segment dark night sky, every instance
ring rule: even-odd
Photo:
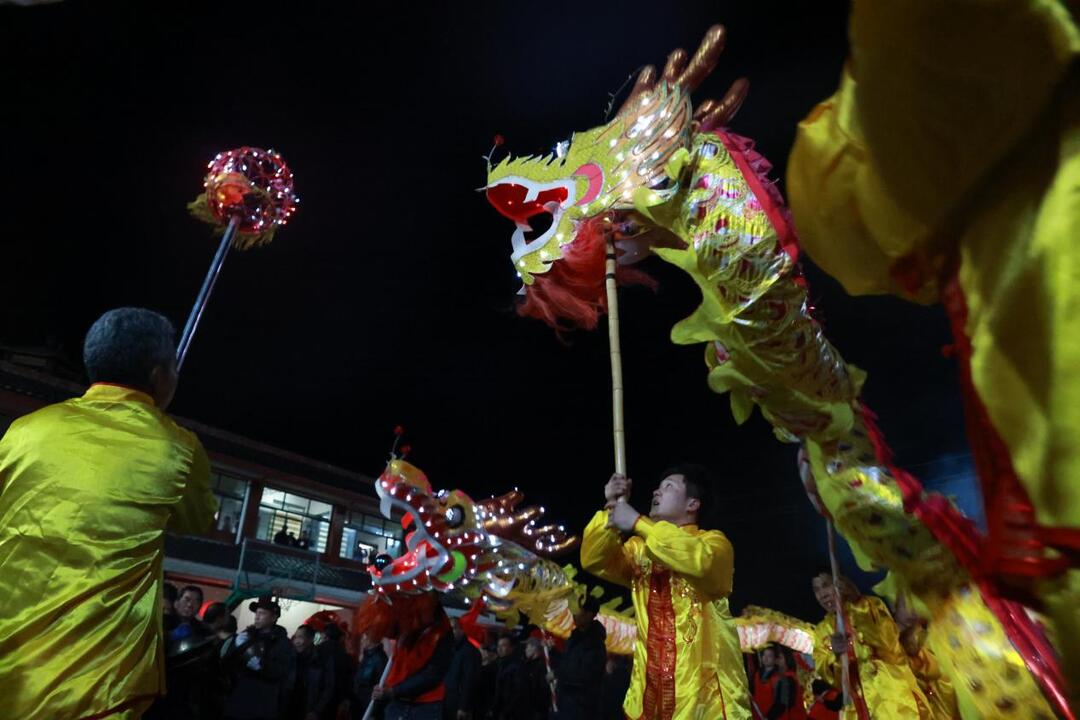
[[[158,309],[182,325],[215,247],[209,229],[187,215],[185,205],[200,191],[204,165],[217,151],[245,144],[279,149],[295,173],[302,206],[271,247],[230,257],[186,365],[175,413],[351,469],[378,474],[396,423],[406,425],[414,459],[438,486],[461,487],[477,496],[519,485],[556,520],[580,526],[602,500],[602,486],[611,471],[609,382],[606,333],[578,334],[562,344],[547,327],[512,314],[516,280],[509,259],[511,226],[473,190],[484,182],[483,156],[498,132],[514,155],[548,150],[554,141],[599,123],[608,96],[632,70],[681,46],[693,50],[708,25],[722,21],[730,31],[727,52],[697,97],[717,96],[739,75],[751,78],[751,95],[732,128],[756,139],[781,176],[799,118],[835,88],[846,51],[846,2],[671,2],[468,2],[429,10],[418,3],[79,3],[0,9],[0,80],[4,89],[0,233],[5,256],[0,339],[25,345],[61,341],[75,356],[88,323],[110,306],[137,305]],[[736,428],[724,398],[707,391],[701,349],[671,345],[667,332],[699,302],[696,291],[681,273],[652,261],[661,289],[624,291],[622,308],[630,468],[641,507],[661,468],[687,458],[710,464],[722,480],[723,524],[737,550],[735,607],[756,602],[817,620],[808,577],[824,560],[824,531],[798,486],[793,447],[778,444],[760,415]],[[939,352],[949,338],[943,312],[886,298],[854,298],[810,265],[811,294],[832,339],[850,361],[870,371],[865,400],[878,413],[900,462],[955,483],[967,473],[956,369]]]

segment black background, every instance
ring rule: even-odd
[[[381,470],[395,424],[405,425],[414,460],[438,487],[461,487],[477,497],[518,485],[556,521],[580,527],[602,501],[602,487],[612,469],[606,332],[578,333],[562,343],[545,325],[513,315],[516,279],[509,261],[511,226],[474,191],[485,179],[484,155],[499,132],[514,155],[548,151],[553,142],[600,123],[608,97],[637,66],[662,61],[675,46],[693,49],[710,23],[724,22],[730,34],[726,52],[697,99],[719,96],[735,77],[749,76],[752,94],[731,127],[754,138],[781,178],[798,120],[834,90],[846,52],[846,3],[730,2],[551,2],[539,3],[143,3],[73,2],[0,10],[3,274],[0,335],[8,343],[61,345],[76,359],[83,332],[102,311],[118,305],[151,306],[182,326],[216,245],[208,228],[188,216],[184,205],[200,191],[205,163],[218,151],[245,144],[278,149],[294,171],[302,205],[270,247],[230,257],[187,362],[173,412],[373,476]],[[721,479],[722,526],[737,551],[735,607],[754,602],[818,620],[808,578],[825,561],[823,524],[807,503],[795,473],[794,448],[777,443],[760,415],[736,428],[726,399],[708,392],[700,348],[671,345],[669,328],[696,306],[699,296],[687,277],[657,261],[648,262],[660,291],[626,290],[622,295],[629,459],[640,509],[665,466],[687,459],[708,463]],[[871,372],[865,392],[902,464],[934,470],[942,457],[963,460],[964,442],[955,368],[939,351],[949,339],[943,312],[887,298],[853,298],[808,263],[812,298],[831,338],[851,362]]]

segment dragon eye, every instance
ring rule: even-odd
[[[451,528],[457,528],[463,524],[465,517],[464,511],[461,507],[455,506],[447,509],[445,515],[446,525]]]

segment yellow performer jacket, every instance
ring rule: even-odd
[[[955,693],[950,679],[944,676],[937,660],[928,648],[922,647],[916,655],[908,657],[910,665],[918,683],[929,704],[928,711],[933,720],[952,720],[961,717]]]
[[[871,718],[929,718],[929,704],[922,692],[909,664],[909,660],[900,643],[898,630],[886,606],[879,598],[864,596],[855,602],[846,604],[846,615],[857,661],[852,664],[853,671],[857,667],[857,675]],[[841,661],[832,653],[830,637],[836,632],[835,615],[829,614],[815,628],[814,662],[818,675],[838,688],[842,687]]]
[[[602,578],[631,588],[638,632],[630,687],[622,708],[632,720],[740,720],[750,718],[747,683],[736,629],[727,605],[733,579],[733,547],[724,534],[718,531],[703,531],[692,525],[680,527],[664,521],[656,522],[642,516],[634,527],[634,535],[624,542],[618,531],[607,527],[608,513],[600,510],[585,528],[581,549],[583,569]]]
[[[162,636],[162,567],[165,529],[196,533],[210,526],[217,503],[209,489],[209,460],[197,438],[158,410],[149,395],[121,386],[96,384],[80,398],[48,406],[14,422],[0,442],[0,701],[1,716],[23,720],[72,720],[93,717],[136,718],[164,688]]]

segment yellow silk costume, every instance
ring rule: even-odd
[[[879,598],[865,596],[854,602],[846,604],[846,617],[851,626],[847,631],[852,640],[857,661],[857,671],[863,694],[871,718],[929,718],[929,703],[919,687],[899,640],[899,632],[886,606]],[[841,663],[831,650],[831,636],[836,633],[835,616],[830,613],[815,628],[814,662],[818,675],[838,688],[842,687]],[[851,712],[854,708],[850,706],[844,712]]]
[[[584,530],[581,548],[581,565],[588,572],[631,589],[638,632],[630,687],[622,708],[632,720],[738,720],[750,718],[747,684],[737,632],[726,601],[733,582],[733,548],[724,533],[640,517],[632,535],[625,543],[617,530],[607,527],[608,513],[600,510]]]
[[[197,438],[155,407],[149,395],[124,387],[97,383],[80,398],[48,406],[14,422],[0,443],[0,715],[21,720],[74,720],[87,717],[138,718],[164,686],[162,635],[162,578],[165,529],[196,533],[210,526],[217,503],[209,488],[209,460]]]
[[[1080,254],[1080,35],[1073,6],[1051,0],[1002,0],[978,3],[943,0],[853,2],[850,26],[852,55],[836,94],[816,107],[800,125],[788,169],[787,186],[802,245],[812,259],[854,294],[889,292],[931,302],[940,296],[939,278],[955,272],[967,307],[965,335],[971,340],[971,382],[1033,505],[1038,523],[1048,527],[1080,529]],[[1045,605],[1075,704],[1080,697],[1080,569],[1034,587],[1033,592]],[[972,678],[955,678],[957,693],[968,693]],[[935,649],[944,666],[949,664],[944,647]],[[1010,694],[1002,703],[1024,703]]]
[[[949,679],[943,675],[940,665],[930,650],[923,646],[915,656],[908,655],[909,664],[928,703],[929,716],[935,720],[951,720],[960,716],[955,692]]]

